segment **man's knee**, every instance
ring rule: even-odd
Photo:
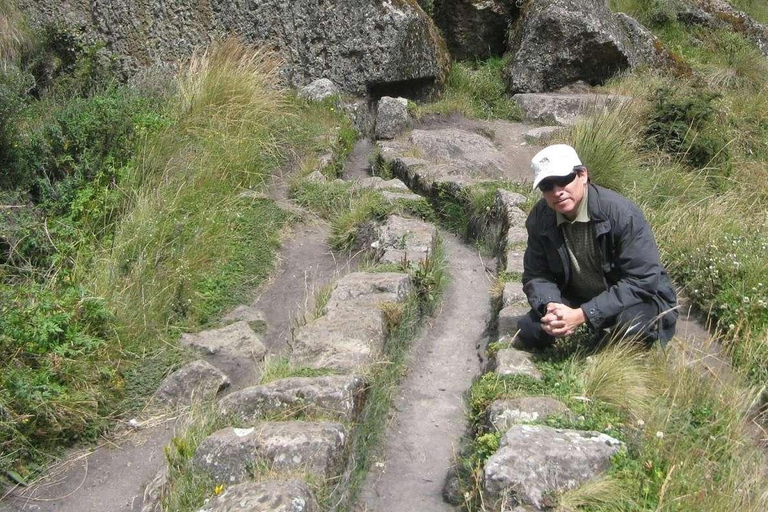
[[[625,309],[618,315],[612,330],[624,338],[631,339],[637,339],[649,345],[659,339],[659,315],[658,306],[653,302],[644,302]]]

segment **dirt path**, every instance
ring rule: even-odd
[[[176,421],[171,418],[164,421],[152,420],[138,430],[113,434],[97,448],[73,450],[38,483],[30,488],[19,488],[0,502],[0,512],[25,511],[60,512],[140,512],[144,489],[164,462],[163,447],[172,438]],[[299,224],[286,237],[278,257],[277,267],[271,279],[256,291],[253,305],[264,313],[267,323],[264,342],[271,354],[283,354],[286,350],[294,314],[304,306],[306,296],[314,289],[356,268],[356,260],[340,259],[329,250],[326,241],[329,227],[319,219],[308,219],[306,223]],[[248,362],[236,368],[227,368],[232,383],[228,392],[254,384],[258,377],[258,368]]]
[[[383,511],[422,512],[453,510],[451,506],[443,502],[441,491],[447,470],[466,425],[463,395],[480,371],[477,346],[483,336],[490,313],[489,289],[491,282],[484,263],[476,251],[457,240],[454,235],[443,233],[443,243],[449,264],[450,281],[441,307],[421,337],[414,341],[414,349],[408,375],[395,402],[393,420],[388,432],[383,456],[371,469],[360,500],[359,510],[375,512]]]

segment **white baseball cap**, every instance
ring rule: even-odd
[[[531,168],[534,176],[533,183],[534,190],[542,180],[551,177],[555,177],[566,176],[574,172],[574,167],[583,165],[578,156],[574,148],[565,144],[555,144],[547,147],[536,154],[531,161]]]

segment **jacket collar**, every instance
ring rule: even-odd
[[[589,190],[587,196],[589,217],[594,226],[595,236],[599,236],[610,231],[610,222],[606,214],[602,211],[601,204],[601,196],[602,188],[591,183],[588,184]],[[556,214],[552,209],[545,205],[544,210],[539,227],[541,235],[549,238],[554,241],[560,240],[562,236],[558,228]]]

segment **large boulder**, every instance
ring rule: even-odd
[[[194,466],[209,475],[217,482],[227,484],[239,483],[247,478],[250,471],[260,463],[266,463],[273,471],[304,471],[322,479],[330,478],[335,475],[342,457],[347,438],[346,430],[343,425],[337,423],[292,421],[290,422],[266,422],[250,428],[243,429],[229,427],[215,432],[201,442],[192,460]]]
[[[344,91],[363,94],[370,88],[386,89],[387,83],[410,84],[415,88],[429,89],[446,76],[450,58],[446,46],[433,22],[413,0],[397,1],[365,0],[309,0],[297,1],[275,0],[248,1],[242,0],[171,0],[163,2],[137,2],[130,0],[19,0],[18,5],[28,16],[33,25],[56,24],[68,26],[91,41],[103,41],[111,52],[122,61],[123,68],[130,74],[149,66],[171,67],[190,56],[194,49],[231,35],[254,45],[275,48],[285,62],[285,79],[293,85],[303,86],[319,78],[329,78]]]
[[[300,480],[272,480],[261,482],[248,482],[229,488],[221,495],[206,505],[198,512],[316,512],[320,509],[308,484]]]
[[[575,488],[607,470],[610,465],[610,458],[618,452],[623,443],[607,435],[595,432],[559,429],[542,426],[518,425],[510,428],[501,440],[499,450],[486,461],[484,468],[484,487],[486,502],[493,510],[499,510],[502,503],[511,508],[515,504],[530,505],[539,509],[553,505],[547,498],[554,494]]]
[[[453,57],[460,60],[474,59],[482,60],[495,56],[500,56],[504,53],[506,44],[506,36],[509,24],[519,15],[518,3],[511,0],[435,0],[435,21],[445,36],[448,47]]]
[[[510,58],[504,72],[511,93],[553,91],[563,86],[582,80],[593,85],[601,84],[617,72],[642,62],[642,54],[636,53],[621,24],[609,9],[606,0],[532,0],[527,5],[510,34],[509,49]]]

